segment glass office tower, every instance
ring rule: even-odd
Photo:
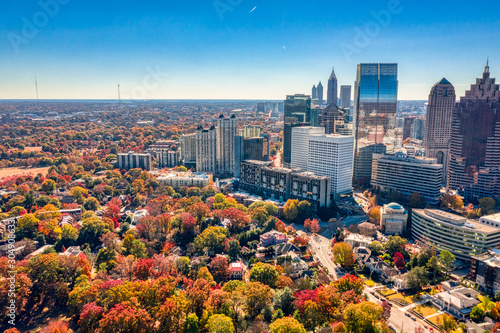
[[[283,151],[282,161],[284,167],[289,167],[291,162],[291,128],[297,126],[318,126],[318,111],[311,110],[311,97],[303,94],[298,94],[294,95],[288,95],[284,103],[284,116]]]
[[[387,64],[373,63],[375,64],[359,64],[357,68],[357,75],[355,84],[354,107],[354,114],[353,114],[355,138],[354,173],[354,178],[360,182],[367,181],[371,177],[372,159],[373,153],[377,153],[392,152],[396,141],[395,122],[397,107],[397,92],[398,88],[397,71],[397,63]]]

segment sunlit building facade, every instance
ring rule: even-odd
[[[355,85],[354,108],[353,118],[354,122],[355,147],[354,162],[354,178],[358,180],[365,179],[369,179],[371,175],[372,157],[373,153],[379,153],[392,152],[396,141],[395,122],[397,107],[397,95],[398,87],[397,70],[398,68],[396,63],[385,64],[377,63],[371,64],[359,64],[357,70],[357,75]]]

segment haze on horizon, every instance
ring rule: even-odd
[[[263,99],[282,100],[288,94],[301,93],[310,94],[312,85],[321,81],[325,87],[333,65],[340,85],[354,83],[357,63],[374,62],[397,62],[399,66],[399,100],[426,100],[432,85],[444,77],[454,84],[458,98],[482,73],[489,55],[492,77],[500,77],[500,44],[491,42],[497,39],[500,32],[500,22],[496,16],[500,3],[494,1],[483,7],[468,1],[446,2],[422,2],[407,0],[367,1],[337,2],[325,1],[310,3],[295,0],[274,2],[235,0],[220,0],[195,3],[151,0],[146,5],[130,0],[104,2],[100,1],[53,0],[21,1],[0,3],[0,49],[0,99],[35,99],[35,78],[37,78],[40,99],[116,99],[118,82],[123,99]]]

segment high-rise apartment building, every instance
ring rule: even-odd
[[[306,126],[304,127],[294,127],[292,130],[292,141],[291,148],[292,146],[291,157],[291,168],[294,169],[298,168],[306,171],[308,164],[309,138],[311,135],[318,134],[325,134],[325,127],[316,127]]]
[[[424,196],[429,204],[436,205],[439,203],[442,178],[442,165],[437,163],[436,159],[411,157],[401,153],[396,153],[395,155],[389,154],[373,154],[373,162],[371,180],[372,185],[386,191],[397,191],[408,196],[412,195],[414,192],[418,192]]]
[[[350,108],[351,104],[351,86],[349,85],[342,85],[340,89],[340,101],[339,106],[343,108]]]
[[[128,170],[136,168],[140,168],[144,170],[148,171],[152,170],[152,155],[148,153],[144,154],[132,152],[122,153],[117,154],[118,167],[119,169]]]
[[[235,149],[234,151],[235,137],[237,134],[237,126],[236,117],[234,114],[229,117],[225,117],[222,113],[217,120],[217,164],[218,174],[221,176],[232,176],[234,171],[234,167]]]
[[[186,134],[181,136],[181,159],[183,164],[190,167],[192,166],[196,166],[196,133],[192,133],[194,134]]]
[[[397,63],[388,64],[374,63],[372,64],[359,64],[357,68],[357,75],[355,83],[354,104],[354,111],[353,115],[354,125],[355,144],[354,163],[354,178],[360,181],[364,179],[368,180],[371,176],[372,158],[373,153],[377,153],[392,152],[396,141],[395,120],[397,108],[397,92],[398,88],[397,71]]]
[[[464,196],[466,200],[474,201],[484,197],[500,198],[500,92],[499,85],[495,83],[495,79],[490,77],[489,67],[487,63],[482,77],[477,80],[465,94],[456,105],[453,116],[450,146],[450,155],[448,171],[448,188],[457,191]]]
[[[353,159],[354,141],[354,137],[335,134],[328,135],[322,134],[310,134],[308,142],[307,165],[307,170],[317,175],[329,177],[331,186],[330,185],[331,194],[335,196],[352,192]]]
[[[321,80],[318,84],[317,89],[317,94],[318,102],[320,106],[323,105],[324,100],[323,99],[323,86],[321,82]]]
[[[207,129],[205,129],[200,125],[196,131],[196,168],[198,172],[211,173],[217,173],[217,130],[214,125]]]
[[[284,102],[284,118],[283,151],[282,161],[284,166],[290,166],[291,160],[291,148],[292,128],[298,126],[317,126],[318,120],[315,112],[312,112],[311,107],[311,97],[303,94],[297,94],[295,95],[289,95]]]
[[[337,78],[334,71],[334,68],[332,68],[332,71],[330,76],[328,80],[327,89],[327,103],[328,105],[332,103],[333,103],[338,106],[338,83]]]
[[[454,86],[444,78],[432,87],[429,97],[427,109],[425,133],[423,145],[426,150],[426,156],[432,158],[436,158],[438,163],[443,165],[443,174],[445,179],[448,171],[448,164],[453,112],[456,102],[456,98]]]

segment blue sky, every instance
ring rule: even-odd
[[[479,77],[489,56],[492,75],[500,78],[500,35],[499,2],[491,1],[480,6],[471,1],[412,1],[408,0],[370,1],[304,1],[224,0],[190,1],[148,0],[144,1],[48,0],[36,1],[0,1],[0,99],[35,98],[34,77],[38,78],[40,98],[83,99],[114,99],[117,95],[117,82],[124,97],[155,99],[283,99],[287,94],[310,93],[312,85],[321,80],[325,86],[333,65],[340,84],[354,84],[357,64],[363,62],[397,62],[399,66],[399,99],[427,99],[430,87],[444,76],[454,84],[459,96]],[[377,21],[373,13],[386,13],[385,21]],[[46,15],[41,3],[51,4]],[[370,35],[361,39],[359,31]]]

